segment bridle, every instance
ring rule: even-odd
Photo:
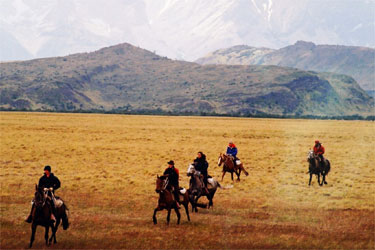
[[[48,190],[47,188],[43,188],[43,190],[40,190],[36,191],[34,202],[35,202],[35,206],[38,208],[43,208],[46,203],[48,195]],[[36,199],[37,195],[42,197],[42,200],[40,200]]]

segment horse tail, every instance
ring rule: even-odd
[[[245,175],[248,176],[249,174],[244,168],[242,163],[241,166],[240,166],[242,170],[243,172],[244,170]]]
[[[330,168],[330,163],[328,159],[325,161],[327,161],[326,174],[326,176],[329,172],[331,167]]]
[[[66,230],[69,228],[69,221],[67,211],[69,211],[68,207],[64,204],[66,203],[63,204],[64,210],[64,211],[61,218],[62,218],[62,221],[63,229]]]

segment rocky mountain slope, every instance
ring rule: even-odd
[[[213,52],[195,61],[201,64],[219,64],[242,65],[276,65],[323,72],[331,72],[350,75],[359,83],[361,87],[367,90],[375,90],[375,49],[364,47],[347,46],[325,45],[316,45],[310,42],[299,41],[294,44],[277,50],[262,48],[256,48],[248,46],[236,46],[225,49],[221,49]]]
[[[352,77],[328,73],[320,73],[276,66],[242,66],[210,65],[204,66],[194,63],[171,60],[128,44],[121,44],[115,46],[104,48],[95,52],[76,54],[68,56],[0,64],[0,107],[4,109],[19,110],[54,110],[58,111],[93,110],[135,112],[145,111],[183,113],[214,113],[230,115],[254,115],[258,114],[302,116],[306,115],[325,116],[366,115],[372,114],[375,102],[359,86]]]

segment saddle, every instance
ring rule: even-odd
[[[63,200],[59,197],[54,195],[52,195],[52,202],[54,203],[55,207],[55,208],[59,208],[64,204]]]

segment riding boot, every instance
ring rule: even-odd
[[[30,213],[25,221],[25,222],[30,223],[31,223],[33,218],[35,214],[34,204],[33,203]]]

